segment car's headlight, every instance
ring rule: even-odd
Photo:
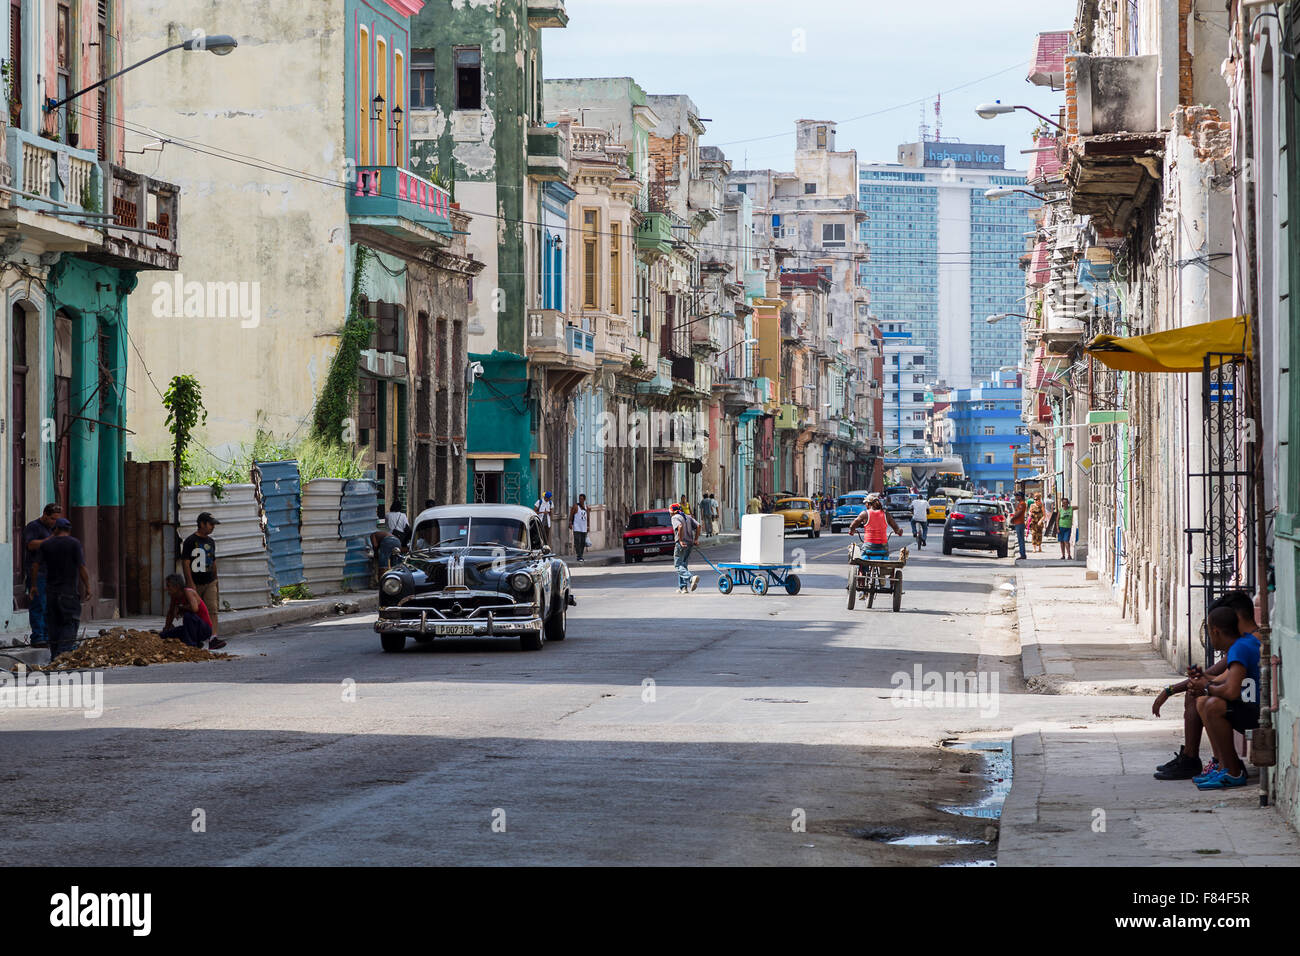
[[[384,577],[380,585],[381,591],[386,595],[391,597],[400,594],[403,588],[403,583],[400,577],[393,575]]]
[[[511,588],[517,592],[523,593],[533,590],[533,579],[529,574],[521,572],[515,574],[510,577],[509,581]]]

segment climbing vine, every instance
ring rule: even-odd
[[[194,429],[198,426],[206,423],[207,412],[203,404],[201,386],[193,375],[177,375],[171,379],[163,396],[163,404],[167,410],[166,425],[173,437],[173,452],[174,460],[179,468],[186,457]]]
[[[354,265],[353,280],[348,315],[340,335],[340,342],[316,405],[312,433],[319,440],[328,444],[343,444],[344,421],[350,417],[353,402],[359,386],[359,364],[362,351],[368,346],[376,324],[360,312],[360,300],[363,294],[363,276],[366,264],[373,254],[369,249],[358,245]]]

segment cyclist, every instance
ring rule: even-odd
[[[918,548],[924,548],[926,543],[928,527],[928,499],[924,497],[918,497],[911,503],[911,525],[915,540]]]
[[[888,540],[890,528],[896,534],[901,536],[903,532],[895,519],[884,508],[879,495],[874,494],[868,497],[865,508],[851,523],[847,533],[852,537],[859,528],[863,529],[863,545],[861,556],[866,559],[887,560],[889,556]]]

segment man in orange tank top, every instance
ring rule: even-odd
[[[860,513],[849,526],[848,533],[852,537],[859,528],[864,528],[862,558],[885,559],[889,557],[888,539],[890,528],[896,534],[901,535],[902,531],[895,519],[885,510],[878,495],[872,495],[867,500],[866,509]]]

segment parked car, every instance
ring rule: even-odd
[[[625,563],[640,562],[647,556],[655,556],[663,554],[672,555],[674,548],[670,511],[664,509],[657,509],[632,513],[628,525],[622,536]]]
[[[831,533],[837,533],[847,530],[853,519],[865,509],[865,502],[868,491],[852,491],[839,496],[835,501],[829,524]]]
[[[378,619],[374,626],[385,652],[402,651],[409,636],[423,642],[446,636],[516,636],[524,650],[539,650],[545,642],[565,640],[568,607],[575,604],[568,565],[550,551],[539,517],[530,509],[514,505],[466,504],[431,508],[420,513],[415,520],[410,551],[399,564],[380,577]]]
[[[990,501],[968,500],[955,505],[949,512],[944,527],[942,553],[949,556],[954,548],[996,551],[998,557],[1006,557],[1008,553],[1008,518],[998,502]]]
[[[948,498],[938,497],[928,499],[927,522],[945,522],[949,508],[949,503]]]
[[[809,537],[819,537],[821,532],[821,518],[818,510],[810,498],[786,497],[777,500],[774,505],[774,513],[783,515],[784,521],[784,529],[786,533],[806,532]]]

